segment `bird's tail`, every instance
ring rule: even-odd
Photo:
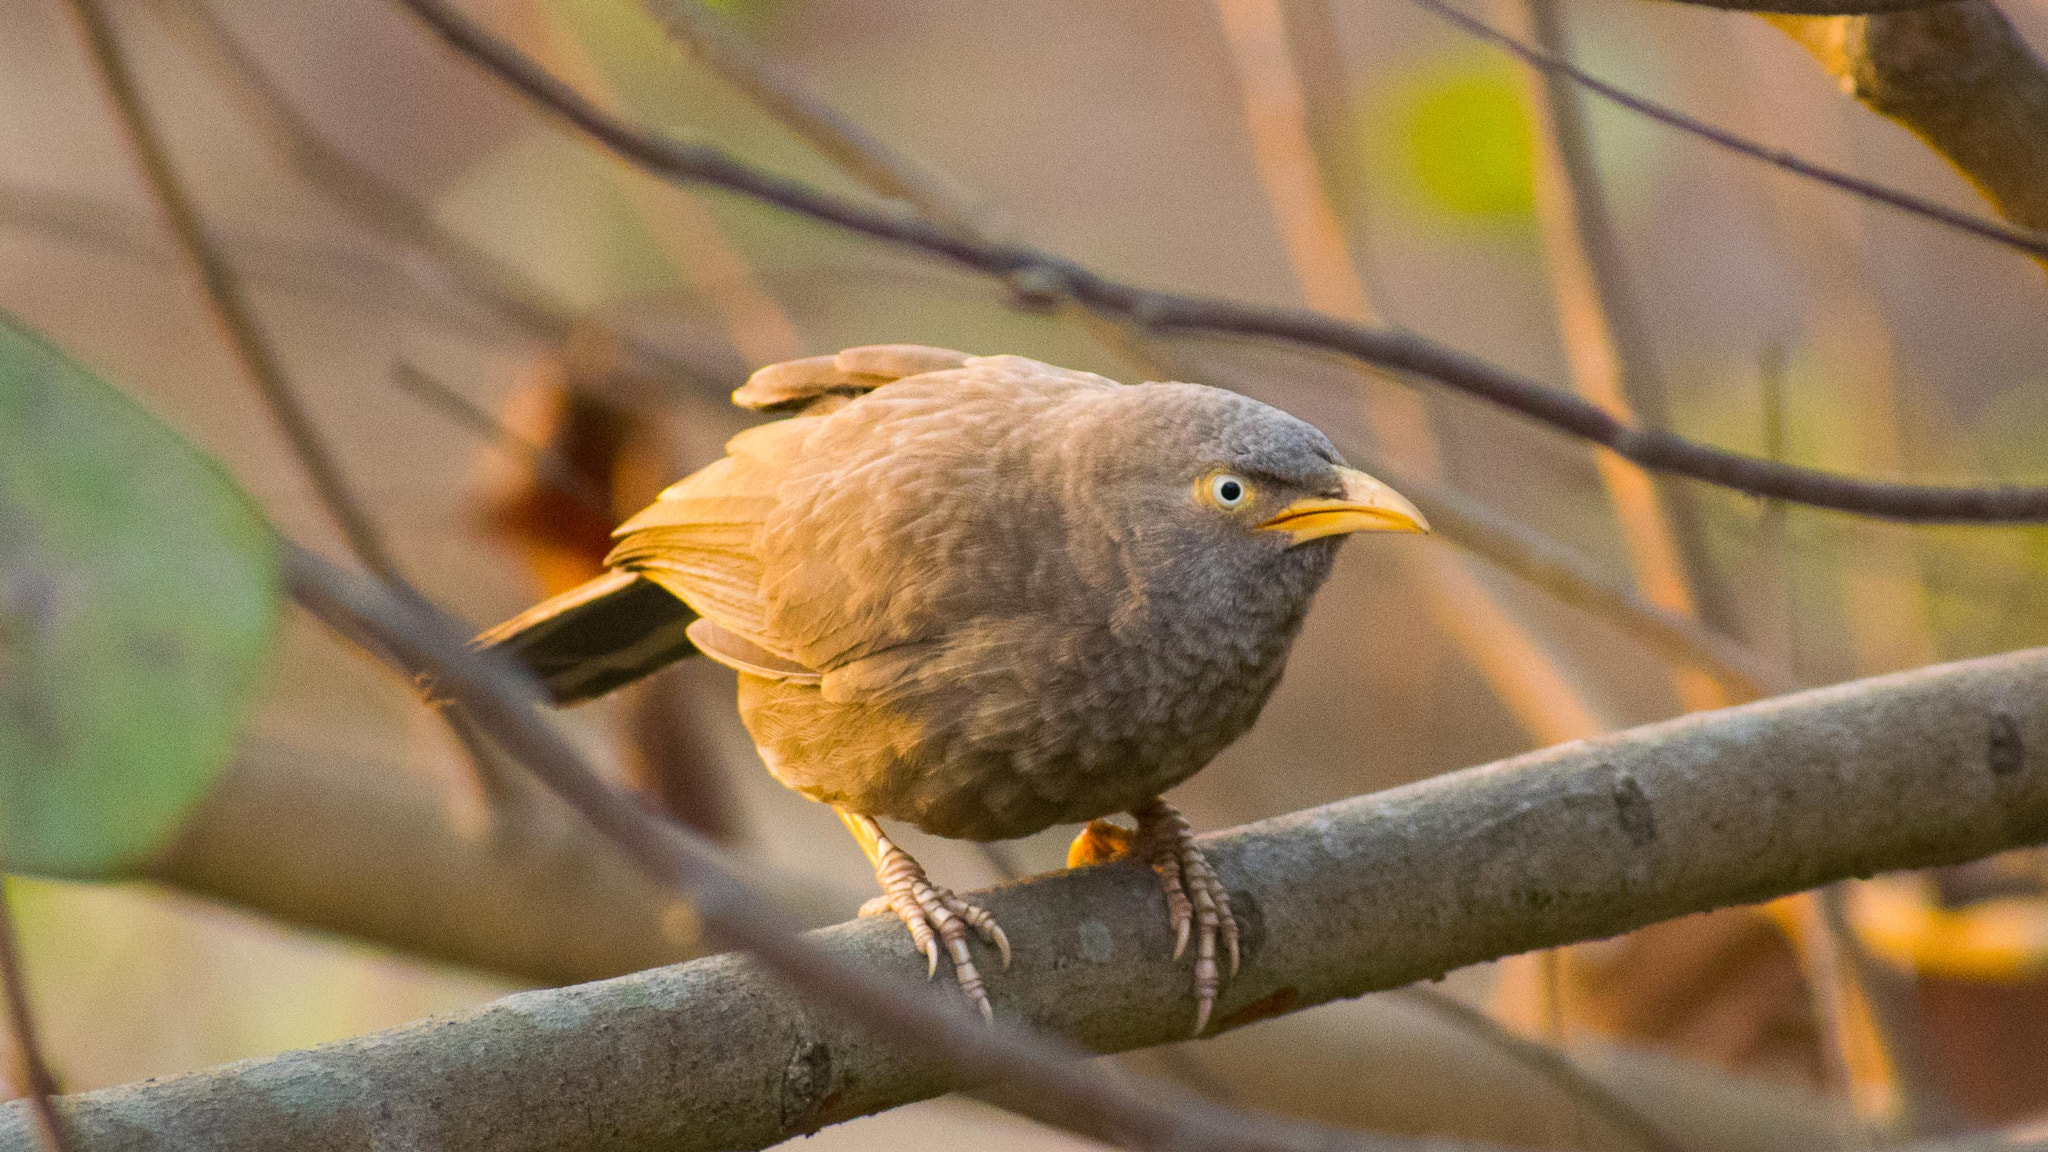
[[[565,706],[589,700],[650,674],[695,651],[684,630],[697,617],[686,604],[660,586],[633,573],[614,569],[573,589],[549,599],[478,635],[474,645],[506,654],[533,673],[556,705]]]

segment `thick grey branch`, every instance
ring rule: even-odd
[[[1218,1014],[1223,1028],[1408,982],[1487,958],[1621,932],[1650,922],[1882,871],[1949,864],[2048,839],[2048,650],[2034,650],[1842,685],[1579,742],[1212,836],[1204,844],[1232,889],[1246,930],[1247,961]],[[284,1057],[66,1098],[66,1114],[85,1149],[264,1148],[720,1149],[762,1147],[813,1127],[962,1087],[941,1060],[892,1047],[781,986],[749,958],[722,956],[595,984],[513,997],[483,1009]],[[1155,883],[1130,862],[1009,885],[984,897],[1019,945],[1016,967],[993,982],[998,1012],[1104,1052],[1178,1040],[1189,1008],[1184,973],[1171,961]],[[868,920],[813,935],[834,957],[881,973],[922,970],[898,926]],[[25,1108],[0,1111],[0,1150],[31,1147]]]
[[[1857,100],[1913,132],[1967,178],[2004,219],[2035,230],[2048,229],[2048,71],[1991,0],[1959,0],[1913,10],[1876,15],[1823,18],[1769,17],[1771,21],[1801,43]]]

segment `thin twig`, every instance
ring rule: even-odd
[[[30,1002],[9,897],[4,882],[0,882],[0,994],[4,994],[9,1036],[25,1092],[30,1102],[46,1152],[68,1152],[69,1144],[63,1121],[53,1100],[61,1090],[44,1057]]]
[[[1158,1082],[1134,1091],[1102,1078],[1065,1045],[1006,1026],[986,1027],[960,1005],[907,982],[878,978],[844,964],[793,931],[784,914],[759,899],[738,879],[718,848],[603,782],[569,742],[537,715],[540,698],[532,684],[505,661],[469,649],[465,631],[425,601],[400,597],[377,585],[356,580],[289,540],[278,540],[285,583],[296,603],[336,631],[412,675],[430,675],[436,687],[484,723],[498,743],[658,881],[687,896],[710,934],[754,954],[793,988],[862,1021],[912,1050],[946,1059],[969,1082],[1003,1082],[1026,1090],[1006,1103],[1032,1117],[1068,1131],[1134,1148],[1181,1152],[1335,1152],[1340,1149],[1380,1152],[1406,1143],[1224,1108]]]
[[[1902,190],[1806,160],[1795,153],[1761,144],[1620,88],[1452,6],[1445,0],[1410,0],[1416,4],[1545,73],[1561,76],[1623,108],[1719,147],[1857,196],[2040,258],[2048,257],[2048,238],[2033,229],[2019,228],[1966,213]]]
[[[757,50],[715,13],[696,0],[641,0],[641,6],[678,42],[684,44],[702,62],[816,150],[876,193],[911,204],[921,215],[943,227],[970,235],[985,235],[985,230],[961,197],[942,180],[898,152],[817,97]]]
[[[442,0],[400,0],[454,48],[625,159],[674,179],[710,183],[857,233],[909,246],[991,275],[1009,277],[1028,272],[1051,293],[1063,295],[1094,311],[1156,330],[1193,330],[1285,341],[1334,351],[1384,368],[1427,376],[1572,435],[1603,445],[1643,466],[1749,492],[1872,516],[1915,522],[2029,522],[2048,519],[2048,486],[1955,487],[1862,480],[1814,469],[1780,465],[1627,423],[1584,400],[1408,332],[1367,326],[1305,311],[1139,288],[1027,246],[968,238],[924,220],[864,205],[748,166],[715,147],[679,141],[619,120],[589,102],[516,49],[472,22]],[[2048,242],[2015,236],[2022,246],[2048,253]]]
[[[1837,963],[1867,1012],[1870,1032],[1886,1063],[1897,1107],[1892,1129],[1883,1135],[1892,1141],[1958,1134],[1959,1119],[1944,1101],[1927,1064],[1927,1052],[1913,1009],[1910,976],[1887,967],[1865,948],[1847,914],[1848,883],[1844,880],[1805,895],[1815,902],[1820,925],[1830,939],[1832,962]]]
[[[1607,619],[1661,656],[1711,674],[1738,700],[1789,690],[1794,683],[1729,639],[1615,586],[1592,560],[1453,489],[1350,451],[1350,456],[1415,499],[1443,538],[1571,605]],[[644,6],[735,85],[829,158],[858,157],[859,163],[843,163],[843,169],[881,194],[899,194],[921,212],[943,222],[955,221],[967,235],[988,238],[947,182],[852,123],[758,53],[697,0],[641,0]],[[1145,371],[1170,377],[1180,353],[1160,354],[1143,346],[1131,324],[1098,320],[1094,332]],[[1319,76],[1317,85],[1301,77],[1302,114],[1311,134],[1309,150],[1320,161],[1314,130],[1319,115],[1331,119],[1317,97],[1320,87],[1341,87],[1341,76]],[[1295,34],[1289,15],[1287,51],[1308,49],[1311,33]],[[1231,384],[1227,374],[1206,365],[1194,375]]]
[[[372,572],[388,583],[404,583],[380,533],[342,473],[332,451],[292,387],[245,299],[238,278],[207,234],[192,199],[170,159],[159,128],[143,98],[101,0],[67,0],[85,46],[169,228],[199,271],[210,312],[228,343],[292,447],[322,503],[353,551]]]
[[[567,337],[569,308],[516,268],[487,249],[445,229],[422,203],[329,144],[294,106],[282,88],[202,0],[157,0],[151,5],[190,55],[213,76],[247,121],[276,154],[338,206],[409,247],[430,255],[463,285],[517,327],[555,343]]]
[[[234,270],[206,232],[193,199],[177,173],[160,130],[142,95],[101,0],[69,0],[81,37],[167,225],[198,271],[210,313],[285,437],[322,504],[355,555],[384,583],[413,597],[419,595],[403,575],[376,524],[343,473],[334,452],[312,418],[264,334]],[[484,749],[482,737],[458,710],[439,710],[468,761],[472,783],[494,804],[509,798],[508,782]]]
[[[289,236],[216,229],[217,244],[253,281],[318,298],[323,304],[344,303],[357,308],[389,310],[478,339],[498,338],[505,331],[503,324],[445,293],[445,286],[415,262],[396,260],[365,246]],[[163,244],[157,215],[100,202],[95,197],[0,183],[0,226],[144,267],[174,265],[185,258]]]
[[[1536,1073],[1572,1098],[1584,1110],[1602,1119],[1638,1147],[1656,1152],[1687,1152],[1687,1148],[1627,1100],[1618,1095],[1559,1050],[1519,1037],[1481,1010],[1435,987],[1415,984],[1394,993],[1459,1026],[1470,1035]]]
[[[310,185],[365,226],[428,258],[458,289],[487,308],[510,328],[553,348],[565,342],[578,322],[575,310],[534,277],[484,247],[449,229],[418,199],[328,142],[294,105],[282,87],[201,0],[155,0],[167,26],[199,64],[211,73],[265,142]],[[710,374],[685,360],[624,333],[609,329],[645,368],[694,383],[705,383]]]
[[[620,189],[676,281],[694,286],[725,332],[727,340],[751,368],[798,358],[806,351],[795,324],[779,300],[766,288],[756,267],[730,239],[697,190],[680,187],[626,165],[615,172]],[[612,83],[574,30],[568,28],[557,5],[541,2],[530,5],[534,18],[555,30],[550,39],[558,46],[552,57],[569,82],[598,101],[621,104]]]
[[[1311,309],[1363,324],[1378,319],[1338,214],[1322,178],[1322,166],[1311,137],[1305,93],[1298,77],[1281,0],[1217,0],[1216,8],[1238,84],[1245,133],[1260,183],[1303,298]],[[1457,556],[1440,551],[1403,550],[1398,561],[1441,630],[1480,675],[1535,744],[1593,736],[1599,726],[1585,693],[1544,645]],[[1360,394],[1365,421],[1388,454],[1428,482],[1441,483],[1445,469],[1441,446],[1421,397],[1408,389],[1366,388]],[[1470,626],[1483,617],[1486,627]]]
[[[1628,286],[1578,89],[1561,76],[1538,72],[1529,76],[1536,145],[1536,215],[1569,375],[1575,391],[1618,416],[1654,427],[1669,427],[1649,334]],[[1697,584],[1707,560],[1699,539],[1696,512],[1676,485],[1657,485],[1641,468],[1608,452],[1596,450],[1594,464],[1609,494],[1638,590],[1650,602],[1682,616],[1698,617]],[[1498,5],[1533,43],[1562,60],[1569,57],[1564,15],[1555,0],[1502,0]],[[1729,703],[1719,684],[1687,666],[1671,669],[1676,691],[1686,710],[1705,710]]]
[[[1604,619],[1664,659],[1681,663],[1713,676],[1738,701],[1787,692],[1799,686],[1795,677],[1739,642],[1694,619],[1661,608],[1609,580],[1594,559],[1455,489],[1429,484],[1362,457],[1360,463],[1415,501],[1437,531],[1474,555],[1526,581],[1559,600]]]
[[[485,442],[522,456],[542,483],[571,498],[587,510],[609,522],[614,515],[610,501],[558,453],[513,431],[492,413],[407,361],[399,360],[392,365],[392,379],[399,389],[428,405]]]

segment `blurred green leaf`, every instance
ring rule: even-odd
[[[0,313],[0,869],[74,876],[115,876],[165,841],[225,761],[276,628],[278,591],[270,529],[228,476],[157,420],[38,337]]]
[[[1457,217],[1481,220],[1517,220],[1531,215],[1533,154],[1530,119],[1515,72],[1495,61],[1467,59],[1440,62],[1416,72],[1393,93],[1394,119],[1404,171],[1423,200],[1438,211]]]
[[[486,154],[460,177],[440,203],[441,213],[454,227],[523,269],[578,309],[594,309],[622,298],[675,289],[677,280],[620,184],[617,164],[558,132],[536,130]]]

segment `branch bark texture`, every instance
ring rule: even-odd
[[[1489,958],[1621,932],[1650,922],[1882,871],[1949,864],[2048,840],[2048,650],[2034,650],[1837,686],[1579,742],[1218,834],[1205,842],[1243,918],[1247,961],[1219,1010],[1219,1029],[1406,983]],[[267,1060],[65,1098],[60,1104],[81,1148],[109,1151],[174,1148],[677,1150],[763,1147],[822,1125],[964,1087],[940,1060],[908,1051],[807,1002],[743,956],[725,955],[574,988],[520,994],[476,1011]],[[984,896],[1018,945],[1016,966],[991,983],[998,1011],[1096,1051],[1117,1051],[1180,1039],[1188,1010],[1186,972],[1172,962],[1155,882],[1130,861],[1008,885]],[[898,927],[873,920],[823,929],[813,940],[843,961],[897,974],[922,968]],[[23,1104],[0,1110],[0,1150],[32,1149],[35,1131]]]
[[[1800,43],[1860,102],[1913,132],[1968,179],[2003,218],[2027,228],[2048,230],[2048,71],[1991,0],[1959,0],[1911,10],[1864,16],[1821,17],[1771,16],[1766,18]]]

